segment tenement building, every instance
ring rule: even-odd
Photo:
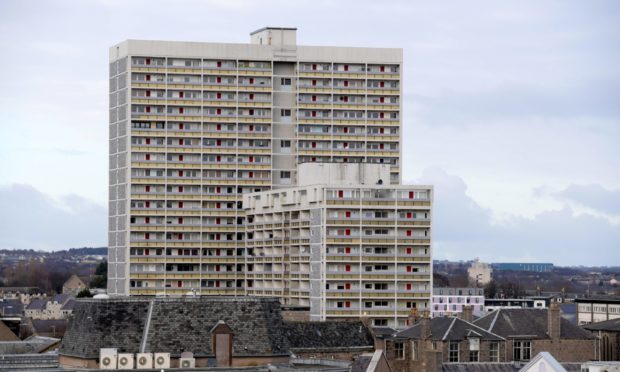
[[[390,165],[382,164],[304,163],[299,166],[298,187],[259,192],[244,195],[243,202],[247,218],[247,266],[253,270],[246,272],[248,295],[280,297],[285,304],[310,306],[310,318],[316,320],[369,317],[375,326],[404,327],[411,309],[422,309],[430,307],[431,277],[430,220],[432,189],[428,186],[391,185],[382,182],[390,176]]]
[[[317,162],[384,164],[389,169],[380,191],[387,196],[376,198],[378,203],[392,202],[394,213],[400,213],[401,182],[401,83],[402,49],[300,46],[296,42],[296,28],[264,28],[251,34],[251,44],[238,44],[128,40],[110,48],[109,264],[108,292],[112,295],[180,295],[191,291],[200,295],[245,295],[256,279],[253,269],[258,263],[247,261],[254,248],[248,245],[242,195],[288,187],[298,182],[298,164]],[[379,213],[374,221],[393,221],[391,228],[376,226],[372,231],[389,231],[394,244],[370,246],[376,267],[385,268],[381,258],[385,249],[392,261],[386,270],[393,283],[380,282],[377,291],[391,291],[386,299],[392,315],[396,313],[394,298],[410,281],[395,273],[410,266],[412,271],[418,264],[400,262],[400,251],[407,248],[397,245],[397,234],[405,231],[395,214],[385,217]],[[346,190],[347,201],[356,201],[358,227],[347,230],[365,235],[359,216],[368,197],[359,189]],[[342,260],[342,268],[349,264],[358,275],[366,266]],[[367,247],[350,245],[359,259]],[[351,306],[364,308],[359,295],[357,300],[350,299]],[[355,288],[368,285],[359,276]],[[381,203],[370,213],[381,212]],[[341,284],[330,282],[330,291]],[[410,228],[412,235],[424,229]],[[333,190],[326,188],[323,193],[330,196]],[[412,256],[420,250],[411,246]],[[372,239],[385,242],[385,236]]]

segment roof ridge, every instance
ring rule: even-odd
[[[493,332],[490,330],[492,330],[498,318],[499,314],[501,310],[502,309],[499,309],[495,310],[496,313],[494,318],[491,323],[487,331],[489,332]]]
[[[483,331],[483,332],[491,334],[500,338],[505,339],[505,338],[481,327],[473,323],[463,319],[459,319],[462,321],[478,329]]]
[[[446,341],[445,340],[448,335],[454,324],[458,318],[456,316],[452,321],[450,325],[446,331],[443,337],[442,336],[442,341]]]

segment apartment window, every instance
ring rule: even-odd
[[[291,79],[289,78],[281,78],[281,85],[286,86],[290,86],[291,84]]]
[[[459,362],[459,342],[457,341],[450,341],[449,344],[449,354],[448,356],[449,362]]]
[[[499,362],[500,355],[499,352],[499,343],[497,342],[491,342],[489,346],[489,361],[492,362]]]
[[[280,174],[280,178],[283,179],[290,179],[291,177],[291,172],[289,171],[281,171]]]
[[[291,115],[291,110],[289,109],[281,109],[281,116],[284,117],[290,117]]]
[[[519,341],[515,340],[513,343],[513,361],[529,361],[531,358],[531,341],[527,340],[523,340]]]
[[[280,143],[280,147],[283,148],[290,148],[291,146],[291,141],[289,140],[281,140]]]
[[[395,342],[394,347],[395,345],[395,349],[396,359],[403,360],[405,356],[404,353],[404,343],[402,342]]]

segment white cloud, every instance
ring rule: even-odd
[[[0,212],[0,249],[32,249],[55,250],[86,246],[107,246],[107,213],[104,207],[76,195],[66,195],[57,199],[51,197],[27,185],[0,186],[0,204],[2,208]]]

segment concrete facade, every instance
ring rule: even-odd
[[[246,295],[248,280],[245,214],[241,204],[242,195],[294,185],[298,178],[297,165],[308,162],[369,163],[385,164],[390,168],[384,184],[399,184],[401,179],[401,83],[402,49],[300,46],[296,44],[296,29],[266,28],[251,34],[251,44],[238,44],[128,40],[110,48],[110,136],[108,293],[112,295],[182,295],[189,291],[202,295]]]
[[[388,166],[373,164],[314,164],[310,167],[304,165],[298,168],[310,185],[244,195],[243,204],[246,210],[248,239],[246,245],[248,252],[247,264],[252,266],[252,272],[247,273],[249,295],[280,297],[284,304],[310,306],[311,320],[339,319],[369,317],[374,326],[404,327],[411,309],[428,309],[430,304],[432,268],[431,259],[431,220],[432,186],[385,185],[380,182],[389,172]],[[334,183],[326,186],[325,181]]]

